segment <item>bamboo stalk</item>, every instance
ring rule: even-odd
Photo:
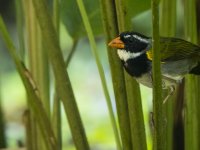
[[[153,0],[151,1],[152,11],[152,17],[153,33],[152,40],[153,48],[152,46],[153,52],[152,70],[153,74],[153,122],[154,127],[153,144],[153,148],[154,150],[158,150],[162,149],[162,150],[166,149],[166,145],[165,128],[165,123],[163,107],[162,92],[161,77],[160,58],[160,44],[159,39],[160,41],[159,32],[159,0]]]
[[[185,150],[193,149],[194,150],[198,150],[200,145],[199,139],[200,135],[199,134],[199,130],[200,130],[198,126],[199,125],[198,114],[199,107],[198,106],[200,100],[199,95],[199,88],[200,78],[196,76],[192,75],[188,75],[186,78],[186,87],[185,92],[186,94],[184,114],[185,114],[185,127]],[[185,18],[184,22],[185,28],[185,39],[194,43],[197,43],[197,31],[196,12],[196,1],[194,0],[185,0],[184,3],[184,12]]]
[[[65,65],[64,61],[59,44],[56,32],[53,25],[51,18],[48,11],[47,5],[44,0],[33,0],[33,2],[35,10],[36,15],[39,22],[42,33],[43,38],[46,40],[46,51],[48,55],[50,62],[51,62],[55,78],[57,90],[60,97],[63,103],[64,107],[68,120],[72,135],[75,145],[77,149],[88,150],[89,146],[80,116],[78,108],[75,99],[71,85],[68,75],[65,69]]]

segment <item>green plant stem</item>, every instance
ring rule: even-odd
[[[35,27],[35,22],[33,18],[32,20],[34,14],[32,4],[30,0],[25,0],[21,1],[23,2],[24,13],[26,13],[26,15],[24,17],[26,24],[27,37],[29,37],[27,41],[28,45],[29,55],[29,64],[30,62],[29,68],[34,69],[32,68],[36,68],[37,64],[35,66],[32,62],[33,57],[30,56],[30,53],[32,53],[32,56],[35,51],[32,49],[36,49],[36,45],[32,43],[34,43],[35,37],[34,39],[36,32],[32,29],[34,25]],[[28,146],[29,148],[34,150],[39,148],[38,143],[39,140],[38,135],[36,123],[33,112],[31,110],[31,105],[28,100],[28,106],[30,109],[30,120],[31,127],[30,125],[31,130],[27,130],[28,133],[29,131],[29,136],[26,137],[28,143],[26,144],[32,144]],[[34,22],[32,22],[33,20]],[[28,99],[28,95],[27,98]],[[29,142],[30,141],[32,142]]]
[[[56,138],[58,142],[57,149],[57,150],[61,150],[62,148],[62,127],[61,112],[61,104],[60,99],[56,91],[55,90],[53,101],[54,101],[53,106],[52,120],[52,124]]]
[[[50,62],[51,62],[55,78],[57,91],[63,103],[64,107],[68,120],[74,142],[77,149],[88,150],[89,146],[83,126],[79,112],[75,99],[74,95],[68,75],[65,68],[65,65],[61,50],[59,44],[58,38],[55,30],[50,16],[48,10],[46,2],[43,0],[33,0],[35,11],[41,30],[43,38],[44,39],[46,40],[46,51],[48,55]]]
[[[112,80],[114,91],[116,103],[118,117],[120,130],[122,145],[123,149],[132,149],[131,146],[130,125],[129,115],[128,110],[128,106],[126,92],[126,88],[125,84],[123,67],[120,60],[117,55],[116,50],[108,47],[107,50],[109,61],[110,66],[111,70]],[[101,0],[101,9],[103,20],[104,27],[107,40],[106,44],[107,43],[110,42],[112,38],[118,36],[118,28],[116,12],[115,3],[114,5],[113,0]]]
[[[58,38],[59,38],[60,24],[60,15],[59,11],[60,7],[60,0],[53,0],[53,18],[55,29],[57,32]]]
[[[176,4],[177,2],[173,0],[163,0],[161,3],[161,17],[160,19],[161,23],[160,30],[161,32],[160,31],[161,36],[174,37],[176,32]]]
[[[25,5],[26,21],[28,48],[29,60],[30,70],[36,83],[37,83],[38,89],[40,91],[40,95],[42,102],[49,117],[50,117],[50,107],[49,88],[49,70],[48,59],[44,50],[45,48],[43,40],[41,36],[41,33],[37,19],[35,15],[33,5],[31,0],[26,0]],[[34,117],[32,123],[33,123],[32,127],[34,128],[34,123],[36,126],[36,133],[34,137],[32,137],[37,139],[35,146],[39,149],[46,149],[44,145],[44,140],[38,127],[38,123],[34,121]],[[29,9],[26,8],[28,7]]]
[[[140,91],[140,89],[139,85],[133,77],[131,77],[126,71],[125,73],[126,89],[128,106],[128,110],[130,122],[130,128],[131,132],[129,133],[131,137],[132,143],[132,149],[136,149],[145,150],[147,149],[146,139],[145,130],[143,113],[142,106]],[[123,0],[116,0],[116,6],[118,22],[118,27],[120,32],[130,30],[132,30],[131,25],[131,20],[130,13],[129,13],[131,1]]]
[[[151,7],[152,5],[152,15],[153,33],[153,37],[152,41],[153,45],[153,62],[152,60],[153,68],[152,70],[153,74],[153,122],[154,127],[153,144],[153,149],[156,150],[162,150],[166,149],[166,144],[165,128],[165,124],[164,113],[162,95],[161,75],[160,60],[160,44],[159,39],[160,41],[159,32],[159,0],[152,0]]]
[[[17,69],[19,73],[24,85],[27,92],[29,102],[31,105],[34,112],[35,117],[38,121],[40,128],[42,132],[43,138],[44,136],[46,146],[50,149],[55,150],[56,150],[56,148],[57,142],[55,137],[51,126],[50,121],[47,115],[39,97],[39,94],[35,83],[31,76],[30,72],[25,68],[24,64],[20,60],[16,53],[16,49],[12,42],[12,41],[8,33],[5,25],[1,16],[0,17],[0,30],[4,41],[12,58],[15,63]]]
[[[74,38],[72,47],[69,53],[65,62],[66,68],[68,68],[68,67],[75,52],[78,42],[78,41],[79,40],[75,39]]]
[[[91,26],[89,22],[89,21],[84,5],[82,0],[77,0],[77,3],[82,16],[83,21],[85,26],[85,28],[87,32],[91,47],[93,54],[95,58],[99,73],[100,76],[103,89],[107,104],[111,121],[112,123],[113,130],[115,135],[115,138],[118,150],[119,149],[121,149],[121,147],[119,135],[117,127],[113,110],[112,105],[112,104],[108,90],[106,83],[106,80],[102,65],[101,64],[100,60],[98,56],[96,43],[95,40]]]
[[[200,145],[199,138],[200,138],[199,131],[200,130],[198,125],[199,125],[198,115],[199,109],[199,105],[198,105],[200,100],[199,93],[199,88],[200,78],[196,76],[192,75],[188,75],[186,78],[186,86],[185,93],[186,93],[184,113],[185,115],[184,125],[185,129],[185,150],[189,150],[190,149],[194,150],[198,150],[200,149]],[[185,21],[184,26],[185,24],[185,39],[194,43],[197,43],[197,36],[196,7],[196,1],[194,0],[185,0],[184,3]]]
[[[32,126],[31,119],[31,115],[29,110],[25,110],[23,116],[23,122],[25,127],[26,139],[26,146],[27,150],[34,150],[33,146],[32,148],[32,144],[33,140],[32,142],[31,138],[29,138],[30,134],[30,132],[32,129],[31,124]]]
[[[18,32],[19,46],[21,59],[24,60],[25,58],[25,50],[24,37],[23,32],[24,34],[23,29],[23,20],[24,22],[23,17],[23,11],[22,2],[21,0],[17,0],[15,1],[16,13],[17,29]]]
[[[2,148],[6,148],[7,144],[6,140],[5,127],[5,123],[3,111],[2,102],[2,97],[1,93],[2,87],[1,89],[2,85],[1,80],[2,80],[0,75],[0,150]]]
[[[160,20],[161,22],[160,31],[160,35],[166,37],[174,37],[176,32],[176,1],[172,0],[163,0],[161,3],[161,16]],[[176,144],[177,139],[173,139],[174,124],[174,105],[177,103],[175,102],[181,100],[179,99],[175,99],[179,97],[177,97],[177,93],[175,91],[174,96],[173,96],[168,100],[166,104],[164,104],[165,113],[166,119],[166,150],[172,150],[173,148],[173,143]],[[164,92],[166,91],[163,91],[163,95],[169,94],[168,93],[167,89],[165,94]],[[176,113],[178,111],[176,110],[175,110]],[[178,86],[176,89],[177,90]]]
[[[53,104],[52,121],[53,127],[56,138],[58,142],[57,149],[60,150],[62,149],[62,125],[61,108],[61,103],[59,95],[58,97],[58,92],[57,90],[55,85],[55,87],[53,100]],[[60,17],[59,13],[60,5],[60,0],[53,0],[53,18],[54,26],[58,36],[58,41],[60,41]]]

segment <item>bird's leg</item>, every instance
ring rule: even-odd
[[[175,85],[174,87],[173,85],[169,87],[169,91],[168,94],[163,101],[163,104],[165,104],[168,99],[173,95],[175,90]]]
[[[154,132],[155,128],[155,125],[154,116],[153,112],[150,112],[149,117],[149,122],[151,131]]]

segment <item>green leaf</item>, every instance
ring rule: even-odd
[[[81,16],[77,5],[76,1],[72,0],[61,0],[61,18],[69,33],[74,39],[77,39],[81,37],[86,36],[86,34]],[[99,35],[103,33],[103,27],[100,12],[100,5],[98,0],[84,0],[84,5],[85,5],[88,16],[94,35]],[[129,16],[128,18],[132,18],[144,11],[149,9],[151,7],[150,2],[150,0],[137,0],[131,1],[133,0],[127,0],[125,3],[126,10],[127,11],[123,12]]]
[[[69,33],[72,37],[76,39],[86,35],[86,33],[82,19],[76,1],[72,0],[61,0],[61,18],[67,29]],[[90,23],[92,27],[93,31],[94,34],[97,35],[101,34],[103,31],[102,23],[100,13],[100,5],[98,0],[84,0],[84,4],[86,8],[87,13],[89,18]]]

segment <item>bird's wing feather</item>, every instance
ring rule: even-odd
[[[169,38],[161,37],[160,40],[160,47],[161,57],[161,61],[173,61],[182,60],[180,59],[188,58],[192,56],[196,56],[199,57],[200,55],[200,47],[187,41],[181,39],[175,38]],[[148,51],[147,54],[150,56],[152,56],[152,51]]]

